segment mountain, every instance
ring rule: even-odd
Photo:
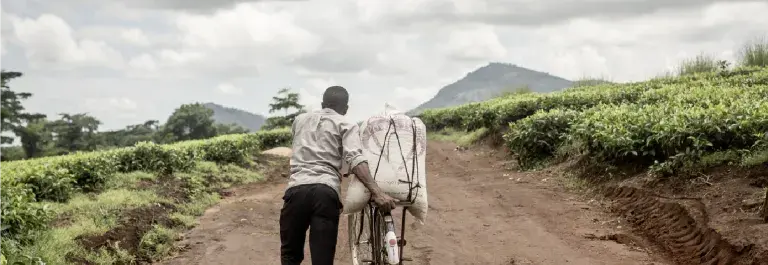
[[[259,130],[265,121],[265,117],[261,115],[251,113],[243,110],[226,107],[213,103],[205,103],[204,106],[214,111],[213,119],[218,123],[225,124],[236,124],[249,130],[252,132]]]
[[[408,112],[409,115],[417,115],[427,109],[447,107],[459,105],[466,103],[488,100],[505,92],[512,91],[519,88],[526,87],[533,92],[543,93],[557,91],[572,86],[573,82],[550,74],[536,71],[510,64],[500,63],[489,63],[489,64],[469,73],[463,78],[442,88],[435,97]]]

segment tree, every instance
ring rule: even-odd
[[[2,88],[2,93],[0,96],[2,102],[0,119],[2,120],[0,126],[2,132],[12,132],[18,135],[17,130],[22,127],[23,127],[25,122],[46,117],[45,115],[37,113],[34,114],[25,112],[25,110],[21,103],[21,100],[28,99],[33,94],[24,92],[18,93],[11,90],[8,84],[11,80],[22,76],[23,74],[19,72],[1,70],[0,73],[0,81]],[[1,136],[0,143],[12,143],[15,138],[8,136]]]
[[[299,93],[291,93],[289,88],[283,88],[278,91],[278,96],[274,96],[273,99],[274,103],[269,104],[270,109],[268,113],[273,113],[280,110],[285,110],[285,116],[289,116],[288,112],[292,107],[298,111],[302,111],[305,107],[299,103]]]
[[[155,141],[156,136],[159,132],[159,121],[155,120],[149,120],[142,123],[127,126],[123,129],[103,132],[99,133],[101,143],[103,148],[132,146],[139,142],[146,141]]]
[[[216,124],[216,131],[217,135],[238,134],[247,133],[249,130],[243,127],[236,124]]]
[[[55,147],[71,152],[78,151],[87,151],[96,150],[100,143],[96,140],[100,139],[97,135],[98,126],[102,123],[94,117],[90,116],[85,113],[72,114],[60,113],[61,118],[50,123],[51,128],[54,135]]]
[[[164,132],[168,133],[173,136],[174,140],[179,141],[210,138],[216,135],[216,129],[215,122],[213,119],[213,110],[206,108],[202,103],[196,103],[192,104],[185,104],[176,109],[169,118],[164,127]]]
[[[293,93],[287,88],[283,88],[278,91],[278,95],[272,98],[274,103],[269,104],[270,108],[269,113],[273,113],[281,110],[285,110],[285,116],[276,116],[268,118],[262,128],[262,129],[267,130],[278,128],[289,127],[291,126],[295,118],[299,115],[306,112],[304,108],[305,106],[299,103],[300,97],[298,93]],[[294,109],[297,111],[289,114],[290,109]]]
[[[46,151],[52,147],[53,142],[53,138],[50,123],[45,119],[36,119],[38,120],[31,121],[24,127],[18,129],[17,134],[20,138],[22,147],[26,158],[31,158],[44,156]]]

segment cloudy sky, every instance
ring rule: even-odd
[[[343,85],[352,95],[350,119],[359,119],[382,110],[386,101],[406,111],[429,99],[441,88],[490,61],[511,63],[571,79],[587,76],[601,76],[617,81],[641,80],[665,72],[680,60],[704,52],[732,61],[739,45],[750,38],[768,34],[768,1],[712,0],[329,0],[318,1],[173,0],[2,0],[2,69],[20,71],[26,75],[11,84],[14,90],[31,92],[35,95],[26,103],[27,109],[47,114],[88,112],[103,121],[103,129],[114,129],[151,119],[163,120],[182,103],[209,101],[267,115],[267,104],[279,88],[292,87],[310,108],[318,107],[323,89],[331,85]]]

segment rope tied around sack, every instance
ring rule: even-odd
[[[390,133],[391,131],[396,138],[405,170],[406,180],[398,179],[398,182],[408,184],[408,190],[407,201],[414,204],[415,200],[418,195],[421,187],[419,177],[418,179],[417,146],[416,135],[417,133],[414,119],[410,117],[412,130],[412,146],[411,150],[412,154],[412,163],[411,172],[409,175],[407,164],[397,129],[394,119],[390,116],[387,130],[384,137],[384,143],[381,147],[378,160],[373,177],[375,181],[384,152],[385,146],[388,150]],[[415,186],[413,178],[415,178]],[[415,189],[415,195],[413,194]]]

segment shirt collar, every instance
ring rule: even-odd
[[[317,113],[328,114],[337,114],[338,116],[338,113],[334,110],[330,108],[324,108],[319,110],[318,109]]]

